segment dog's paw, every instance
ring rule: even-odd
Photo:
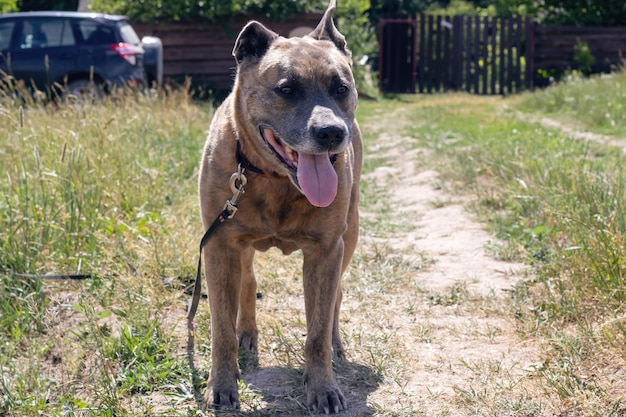
[[[211,406],[216,409],[220,409],[224,410],[231,409],[239,409],[240,405],[239,401],[239,397],[236,385],[233,389],[218,390],[214,389],[212,391],[212,402],[209,397],[205,403],[205,409],[207,409]]]
[[[231,376],[224,377],[224,375],[218,376],[212,375],[208,382],[207,393],[205,400],[204,409],[208,409],[212,407],[216,409],[238,409],[240,405],[239,401],[238,386],[237,382],[238,376],[233,377]]]
[[[333,338],[332,347],[333,345],[333,359],[339,361],[343,361],[346,359],[346,355],[344,347],[340,339],[337,339]]]
[[[239,345],[238,358],[239,366],[242,371],[246,371],[257,367],[258,365],[257,332],[253,333],[244,333],[239,336]]]
[[[247,331],[240,333],[238,337],[239,341],[239,348],[248,354],[254,355],[258,355],[258,332],[255,328],[253,331]]]
[[[307,401],[308,406],[315,412],[323,412],[326,414],[334,413],[336,414],[347,408],[347,404],[343,394],[336,383],[331,383],[327,384],[322,384],[322,386],[314,387],[306,383]]]

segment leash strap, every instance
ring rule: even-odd
[[[206,231],[201,239],[199,247],[199,256],[197,268],[196,279],[194,284],[193,295],[188,307],[188,312],[187,316],[189,325],[191,325],[197,311],[201,295],[202,279],[201,274],[203,249],[211,236],[220,225],[234,216],[237,210],[237,205],[244,192],[244,186],[248,183],[244,173],[246,168],[239,162],[237,172],[233,173],[230,178],[229,183],[230,188],[233,193],[233,197],[225,203],[223,210],[217,217]],[[239,150],[239,141],[236,148]]]
[[[213,233],[230,215],[228,210],[224,209],[218,216],[204,234],[199,245],[199,256],[196,277],[194,285],[192,298],[189,304],[187,317],[189,322],[192,322],[197,311],[201,295],[202,279],[201,275],[202,261],[202,253],[204,247]]]

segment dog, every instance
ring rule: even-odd
[[[362,151],[361,135],[355,116],[357,93],[351,65],[351,52],[347,49],[345,38],[337,29],[332,18],[336,0],[332,0],[316,29],[301,38],[283,38],[257,21],[250,21],[238,35],[232,52],[238,66],[233,89],[214,115],[203,152],[199,176],[199,195],[202,219],[206,230],[233,194],[228,182],[232,174],[242,170],[246,180],[235,215],[223,223],[207,242],[203,253],[211,316],[212,364],[208,384],[214,407],[239,408],[237,381],[240,375],[237,358],[240,348],[246,354],[257,356],[258,336],[255,313],[256,281],[253,269],[253,254],[276,246],[286,255],[298,249],[303,252],[303,279],[306,320],[304,383],[309,407],[320,412],[338,412],[346,408],[346,402],[332,369],[333,355],[341,359],[344,355],[338,324],[342,295],[340,282],[354,252],[358,238],[358,206]]]

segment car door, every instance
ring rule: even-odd
[[[76,31],[77,35],[80,52],[79,62],[78,67],[85,69],[91,69],[96,77],[106,79],[108,74],[107,70],[108,66],[109,56],[115,55],[110,46],[117,43],[116,35],[112,27],[96,20],[92,19],[80,19],[72,22]]]
[[[25,19],[19,23],[16,29],[10,51],[11,57],[9,68],[9,72],[17,78],[23,80],[29,86],[46,91],[56,83],[63,84],[65,75],[73,70],[78,54],[73,32],[67,19],[58,17],[34,17]]]
[[[2,79],[9,71],[8,65],[10,58],[10,50],[11,42],[16,23],[14,20],[4,20],[0,20],[0,86],[2,83]]]

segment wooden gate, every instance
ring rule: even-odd
[[[381,21],[380,31],[379,54],[380,58],[379,63],[379,87],[383,92],[394,93],[415,93],[416,73],[416,19],[386,19]]]
[[[380,87],[383,92],[398,93],[429,93],[447,91],[465,91],[477,94],[511,94],[531,87],[532,79],[532,62],[525,58],[532,55],[532,42],[533,24],[529,19],[468,16],[445,16],[421,15],[412,19],[381,19],[380,34],[380,56],[379,79]]]

